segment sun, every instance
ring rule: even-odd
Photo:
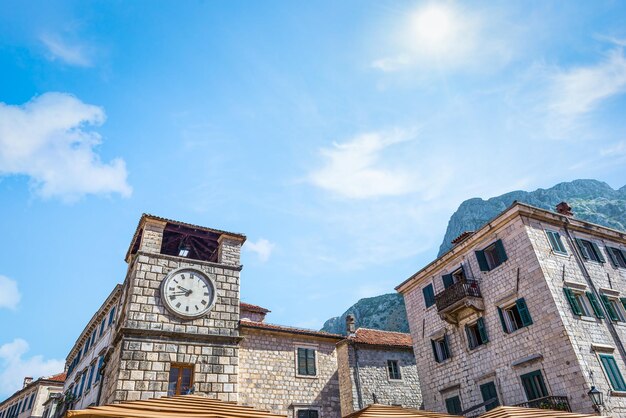
[[[435,4],[424,7],[414,13],[411,20],[411,29],[413,41],[417,43],[420,47],[435,48],[445,48],[447,44],[451,41],[455,30],[454,17],[451,11],[447,7]]]

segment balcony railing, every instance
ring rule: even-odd
[[[522,403],[515,405],[520,407],[533,408],[545,409],[561,411],[571,412],[570,406],[568,400],[567,396],[547,396]]]
[[[440,312],[467,297],[475,297],[480,298],[482,297],[479,286],[478,281],[474,279],[466,279],[466,280],[457,282],[447,288],[435,296],[435,300],[438,312]]]

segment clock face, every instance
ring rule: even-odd
[[[215,294],[215,288],[213,283],[203,272],[189,268],[183,268],[172,271],[163,281],[161,287],[161,291],[162,299],[166,307],[175,314],[187,319],[196,318],[205,315],[211,308],[214,302]]]

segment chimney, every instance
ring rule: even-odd
[[[23,388],[24,388],[30,384],[33,380],[33,378],[31,377],[25,377],[23,381]]]
[[[571,211],[571,207],[569,206],[567,202],[563,201],[562,202],[556,205],[556,211],[560,214],[565,215],[563,216],[573,217],[573,212]]]
[[[348,335],[350,336],[354,335],[356,331],[355,326],[355,318],[352,314],[348,314],[346,317],[346,330]]]

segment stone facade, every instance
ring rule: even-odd
[[[18,391],[2,402],[0,402],[0,417],[7,418],[18,418],[43,417],[46,402],[53,397],[63,392],[63,383],[66,377],[63,373],[56,375],[38,379],[34,381],[30,378],[25,378],[23,388]]]
[[[297,409],[318,409],[320,418],[340,418],[339,385],[337,371],[337,356],[335,345],[341,337],[334,335],[307,335],[282,331],[262,330],[249,327],[242,321],[242,333],[243,339],[240,350],[240,401],[279,414],[284,414],[291,418],[297,418]],[[297,374],[297,351],[298,347],[313,348],[316,354],[316,374],[312,376],[302,376]]]
[[[371,333],[377,333],[376,339],[381,345],[355,341],[356,338],[349,337],[337,344],[338,369],[341,399],[341,415],[344,416],[361,409],[368,405],[375,403],[387,405],[395,405],[418,409],[422,406],[420,387],[415,358],[409,337],[407,345],[382,345],[390,340],[386,335],[405,335],[403,334],[380,331],[367,330]],[[388,369],[388,361],[394,361],[398,365],[400,373],[400,379],[393,379]],[[359,328],[356,335],[363,330]]]
[[[568,236],[594,241],[603,252],[607,245],[625,249],[626,239],[623,233],[517,203],[481,229],[458,244],[450,251],[428,265],[397,288],[404,295],[415,350],[425,409],[446,412],[446,400],[458,396],[463,410],[482,403],[481,385],[493,383],[500,404],[513,405],[526,402],[529,398],[523,385],[522,375],[539,371],[549,395],[566,397],[573,411],[594,412],[588,393],[593,384],[605,393],[606,408],[602,411],[613,416],[626,416],[626,393],[613,389],[600,362],[599,354],[606,353],[613,355],[622,374],[626,372],[620,341],[626,339],[626,322],[574,315],[564,292],[564,287],[594,292],[598,289],[616,298],[626,296],[626,269],[611,266],[609,262],[582,261],[580,250]],[[457,270],[462,265],[468,280],[477,280],[482,298],[465,297],[456,323],[443,315],[448,308],[427,305],[423,290],[431,284],[440,301],[445,294],[443,276]],[[520,299],[524,300],[533,323],[506,333],[499,313]],[[507,260],[489,271],[482,271],[475,252],[483,250],[497,240],[502,241]],[[489,340],[471,350],[465,325],[474,324],[481,317]],[[559,231],[567,253],[562,255],[553,251],[545,229]],[[445,336],[451,357],[440,362],[435,361],[434,343]],[[617,330],[618,339],[611,335],[611,327]],[[472,412],[485,411],[482,407]]]

